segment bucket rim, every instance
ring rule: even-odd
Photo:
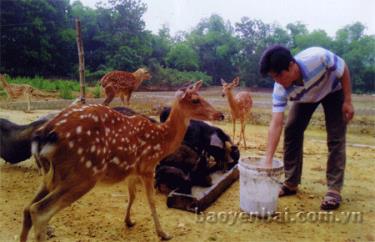
[[[253,165],[246,163],[245,160],[255,160],[255,162],[259,162],[262,158],[261,156],[245,156],[247,157],[242,157],[239,159],[238,166],[241,166],[245,168],[259,172],[274,173],[284,171],[284,165],[282,161],[277,159],[273,159],[273,164],[279,164],[279,166],[270,168]]]

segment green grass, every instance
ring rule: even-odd
[[[35,88],[43,91],[52,92],[54,91],[59,92],[61,98],[66,99],[71,99],[75,96],[73,94],[74,92],[78,92],[80,91],[80,87],[79,82],[71,80],[63,80],[59,79],[51,80],[45,79],[41,77],[37,76],[33,78],[25,77],[20,77],[10,78],[8,75],[6,78],[8,83],[19,84],[27,84]],[[6,94],[2,87],[0,87],[0,97],[5,96],[6,96]]]

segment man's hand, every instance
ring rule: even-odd
[[[283,112],[273,112],[272,117],[269,129],[268,136],[268,140],[264,163],[262,162],[265,167],[270,168],[272,167],[273,157],[279,141],[281,134],[283,126],[284,114]]]
[[[354,108],[352,104],[352,102],[348,101],[344,101],[342,108],[342,109],[344,116],[344,120],[347,122],[351,121],[354,115]]]
[[[265,168],[272,168],[273,164],[272,165],[273,161],[273,157],[266,157],[262,159],[261,160],[261,166]]]
[[[342,81],[342,85],[344,96],[344,102],[342,108],[342,110],[345,122],[347,122],[347,123],[353,118],[354,114],[354,109],[352,103],[352,99],[351,94],[352,96],[351,85],[351,80],[348,66],[346,65],[345,64],[344,74],[343,72]]]

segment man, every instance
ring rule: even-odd
[[[284,119],[284,112],[287,104],[287,100],[294,101],[289,112],[284,133],[284,158],[285,180],[278,196],[295,195],[301,180],[303,153],[303,141],[304,133],[313,113],[321,102],[324,110],[327,135],[328,153],[328,158],[326,175],[328,190],[320,207],[324,210],[331,210],[336,209],[340,206],[341,198],[340,194],[343,184],[345,165],[346,160],[345,147],[346,125],[353,118],[354,112],[351,95],[351,83],[349,70],[343,59],[328,50],[318,47],[309,48],[299,53],[294,58],[291,54],[290,50],[280,45],[275,45],[264,51],[260,61],[260,73],[264,76],[268,75],[274,79],[275,83],[272,97],[273,101],[273,112],[268,135],[268,141],[266,153],[266,166],[272,166],[272,160],[280,138]]]

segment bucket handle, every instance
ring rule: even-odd
[[[280,186],[284,185],[283,184],[283,182],[282,182],[277,179],[273,177],[268,175],[267,177],[268,177],[273,181],[275,182]]]

